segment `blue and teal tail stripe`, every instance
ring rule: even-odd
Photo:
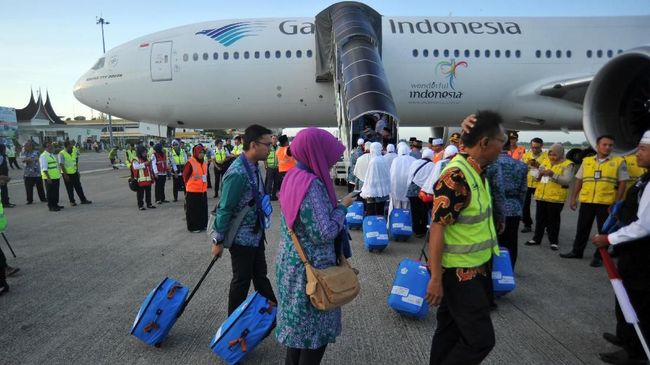
[[[240,22],[213,29],[208,29],[197,32],[196,35],[205,35],[215,40],[221,44],[227,47],[233,44],[243,38],[251,36],[256,36],[259,31],[264,28],[263,23],[259,22]]]

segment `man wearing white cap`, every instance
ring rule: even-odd
[[[357,184],[357,180],[354,174],[355,165],[356,165],[358,158],[362,156],[364,152],[363,148],[364,142],[364,138],[359,138],[357,142],[357,147],[351,152],[350,157],[350,163],[348,169],[348,192],[352,192]]]
[[[440,138],[436,138],[431,140],[431,149],[432,149],[434,153],[433,162],[436,163],[443,159],[444,151],[444,141]]]
[[[618,270],[632,305],[637,313],[641,330],[646,337],[650,335],[650,183],[650,172],[646,173],[639,177],[629,190],[617,215],[618,222],[623,226],[615,232],[610,234],[598,234],[592,237],[593,244],[598,247],[606,247],[611,244],[618,254]],[[617,328],[616,335],[606,333],[602,336],[607,340],[623,347],[623,350],[599,354],[600,358],[605,362],[613,364],[648,364],[647,359],[638,338],[632,325],[625,322],[623,313],[617,302],[616,307]],[[636,155],[638,166],[644,168],[650,168],[650,130],[645,132],[640,142]]]

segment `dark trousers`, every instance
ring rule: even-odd
[[[545,230],[547,231],[549,240],[551,244],[559,245],[559,233],[561,221],[561,213],[564,203],[556,203],[537,200],[536,205],[536,209],[535,230],[533,240],[537,243],[541,243]]]
[[[377,202],[373,200],[374,201],[366,201],[365,204],[365,216],[384,216],[385,208],[385,201]]]
[[[285,365],[316,365],[320,364],[325,352],[327,345],[326,345],[317,349],[304,349],[294,348],[288,347],[285,360]]]
[[[596,219],[598,232],[602,234],[602,228],[604,223],[609,215],[608,210],[609,206],[605,204],[601,204],[581,203],[579,209],[579,213],[577,225],[577,229],[572,250],[577,255],[583,255],[592,227],[594,219]],[[594,257],[600,257],[599,251],[595,249]]]
[[[279,178],[278,189],[277,189],[279,192],[282,184],[282,182],[287,172],[279,172]]]
[[[176,201],[178,198],[178,193],[179,191],[183,191],[185,190],[184,186],[184,182],[182,176],[182,166],[179,171],[178,175],[176,178],[172,178],[173,190],[172,189],[173,195],[173,199]]]
[[[498,241],[499,245],[504,247],[508,249],[513,270],[514,270],[518,252],[518,234],[519,224],[521,217],[517,216],[513,216],[511,217],[506,217],[505,225],[505,229],[503,233],[498,235]]]
[[[430,365],[437,364],[449,365],[453,364],[464,365],[479,364],[490,352],[495,344],[495,336],[490,314],[490,300],[488,294],[490,279],[485,275],[477,274],[474,278],[460,282],[456,274],[456,269],[444,269],[442,283],[444,295],[437,311],[437,326],[434,334],[430,352]]]
[[[6,269],[7,267],[6,258],[1,248],[0,249],[0,287],[4,287],[7,285],[6,280]]]
[[[349,193],[351,193],[355,188],[357,186],[348,182],[347,185],[348,194]]]
[[[267,168],[266,171],[266,182],[265,180],[266,192],[274,198],[277,197],[277,192],[279,189],[279,182],[280,178],[277,166],[276,168]]]
[[[210,166],[208,166],[207,169],[207,188],[212,188],[211,178],[210,171]]]
[[[416,235],[422,235],[426,234],[427,228],[428,207],[424,202],[417,197],[409,197],[411,209],[413,224],[413,233]]]
[[[222,177],[225,172],[224,170],[223,172],[215,166],[214,169],[214,173],[215,177],[214,182],[215,180],[214,187],[214,197],[218,197],[219,194],[220,184]]]
[[[49,208],[57,208],[59,201],[59,191],[60,179],[50,179],[49,184],[46,179],[45,185],[48,205]]]
[[[165,200],[165,185],[167,176],[165,175],[157,175],[157,178],[155,184],[155,201],[159,201],[161,202]]]
[[[20,170],[22,170],[17,162],[16,157],[10,157],[8,158],[9,162],[9,167],[11,167],[13,169],[14,164],[16,168]]]
[[[617,300],[615,310],[617,322],[617,336],[623,341],[623,347],[626,351],[631,359],[646,359],[646,357],[639,339],[633,326],[626,321]],[[627,292],[631,303],[637,314],[641,331],[647,340],[650,335],[650,291],[633,289],[626,287]]]
[[[251,280],[255,289],[268,299],[277,303],[271,284],[267,276],[267,266],[264,247],[254,247],[242,246],[234,244],[229,250],[230,251],[233,275],[230,285],[228,304],[228,315],[232,314],[235,310],[247,298]]]
[[[148,207],[152,205],[151,196],[151,186],[145,186],[147,187],[139,186],[138,188],[137,195],[137,199],[138,207],[143,207],[144,203],[143,199],[146,199],[146,203]]]
[[[74,192],[75,190],[81,202],[83,202],[87,200],[84,194],[83,189],[80,182],[80,176],[78,172],[72,174],[68,174],[68,180],[64,179],[64,183],[70,202],[75,203]]]
[[[7,184],[4,184],[0,186],[0,191],[1,201],[4,206],[10,204],[10,200],[9,197]]]
[[[37,191],[40,201],[45,202],[46,200],[45,190],[44,190],[42,178],[40,176],[36,177],[24,177],[24,180],[26,192],[27,202],[33,202],[33,192],[35,186]]]
[[[532,188],[528,187],[525,198],[523,209],[523,222],[525,227],[532,227],[533,222],[532,219],[530,211],[531,201],[533,194],[534,196],[535,188]]]

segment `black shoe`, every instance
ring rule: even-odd
[[[563,258],[576,259],[580,259],[584,256],[577,254],[572,251],[571,251],[567,253],[560,253],[559,256]]]
[[[551,244],[550,247],[551,250],[555,251],[559,250],[559,248],[558,244]]]
[[[53,207],[55,208],[49,208],[49,211],[57,212],[61,210],[61,208],[57,207]]]
[[[5,283],[0,285],[0,295],[5,294],[3,293],[9,292],[9,286],[5,281]]]
[[[178,200],[177,199],[173,199],[173,202],[177,202]]]
[[[530,246],[536,245],[540,245],[541,244],[533,240],[528,240],[530,241],[525,242],[525,245]]]
[[[12,276],[21,270],[19,269],[21,268],[7,266],[5,270],[7,278],[8,277]]]
[[[521,233],[527,233],[532,232],[532,227],[530,226],[525,226],[521,231]]]
[[[156,209],[156,206],[152,205],[148,205],[150,206],[147,206],[147,208],[152,209]]]
[[[589,265],[592,267],[601,267],[603,266],[602,259],[598,257],[594,257],[590,263]]]
[[[16,206],[17,205],[10,203],[6,203],[8,204],[3,204],[3,207],[6,208],[12,208]]]
[[[623,347],[623,343],[621,339],[619,338],[614,334],[605,332],[605,333],[602,334],[602,336],[605,340],[614,345],[619,347]]]
[[[167,200],[163,200],[160,202],[165,203],[169,203],[171,202]]]
[[[57,208],[62,209],[64,209],[64,206],[57,205]]]
[[[40,200],[41,203],[47,203],[47,200]]]
[[[88,200],[84,200],[86,201],[82,201],[81,204],[92,204],[92,201]]]
[[[70,205],[73,206],[77,206],[77,203],[75,202],[70,202]]]
[[[30,205],[34,203],[31,201],[29,201],[25,204]]]
[[[613,351],[615,352],[603,353],[599,353],[599,356],[602,361],[610,364],[623,365],[636,365],[649,364],[648,360],[636,359],[630,359],[628,353],[624,350]]]

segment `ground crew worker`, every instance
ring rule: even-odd
[[[276,152],[276,156],[278,160],[278,170],[280,178],[278,186],[278,191],[279,191],[284,177],[291,168],[295,167],[296,163],[295,159],[290,155],[288,150],[289,146],[289,141],[287,135],[283,135],[279,137],[280,146]]]
[[[4,293],[9,292],[9,286],[7,282],[6,283],[6,278],[15,274],[21,270],[17,267],[12,267],[7,264],[5,255],[0,247],[0,294]],[[0,204],[0,232],[2,232],[6,229],[7,221],[2,204]],[[5,178],[0,180],[0,184],[5,184],[9,181]]]
[[[591,238],[593,243],[596,247],[606,247],[611,244],[618,255],[618,270],[630,301],[637,314],[641,332],[647,337],[650,331],[650,262],[650,173],[645,172],[630,188],[617,215],[618,220],[623,226],[615,232],[608,235],[604,234],[598,234]],[[632,325],[626,322],[620,307],[616,301],[617,337],[609,333],[602,334],[604,338],[609,341],[617,342],[624,350],[599,354],[600,358],[605,362],[613,364],[647,364],[648,360]],[[650,168],[650,129],[644,133],[636,153],[636,165],[640,168]]]
[[[428,251],[431,278],[427,286],[426,300],[432,305],[439,305],[437,312],[437,325],[430,350],[430,364],[478,364],[488,355],[495,344],[494,330],[490,316],[490,302],[488,264],[493,254],[499,254],[497,238],[492,212],[492,200],[488,181],[483,175],[485,167],[496,160],[507,138],[501,125],[502,119],[496,112],[481,111],[475,116],[469,116],[465,119],[475,119],[474,128],[461,136],[465,149],[447,164],[434,188],[434,199]]]
[[[163,149],[162,144],[159,143],[154,146],[154,153],[151,158],[151,164],[155,178],[155,198],[157,204],[168,203],[165,197],[165,186],[167,175],[170,171],[170,164],[168,156]]]
[[[508,153],[511,157],[517,160],[521,160],[526,151],[525,147],[517,145],[518,139],[518,133],[515,131],[509,131],[508,136],[510,144],[510,150]]]
[[[231,154],[236,157],[240,155],[243,151],[242,147],[241,138],[240,136],[236,136],[234,139],[234,144]]]
[[[149,148],[147,152],[147,155],[148,159],[151,159],[154,153],[155,153],[154,148],[155,143],[152,141],[150,141],[149,144]]]
[[[78,165],[79,158],[80,154],[80,151],[77,145],[75,140],[74,139],[70,141],[72,146],[72,150],[76,157],[77,167]]]
[[[125,157],[126,165],[130,170],[131,168],[131,164],[132,160],[137,159],[136,153],[136,149],[132,143],[129,143],[127,148],[125,151]]]
[[[0,144],[0,178],[5,178],[9,179],[9,171],[8,167],[9,165],[8,158],[6,154],[6,147],[4,144]],[[10,203],[9,195],[8,190],[7,184],[2,184],[0,187],[1,202],[4,207],[11,208],[15,206],[15,204]]]
[[[65,207],[58,205],[59,199],[59,189],[61,173],[57,158],[54,154],[54,148],[51,142],[48,141],[44,143],[44,151],[40,156],[39,160],[42,178],[45,182],[47,200],[49,211],[59,211]]]
[[[522,220],[524,225],[524,227],[521,232],[524,233],[531,232],[533,223],[530,211],[531,200],[535,192],[535,189],[538,183],[537,180],[540,165],[548,158],[547,152],[542,152],[543,140],[539,138],[533,138],[530,143],[530,151],[525,152],[521,160],[528,165],[527,186],[528,187],[524,203]]]
[[[190,232],[197,233],[207,229],[208,220],[207,183],[208,179],[207,174],[208,168],[206,159],[204,146],[199,144],[193,147],[192,155],[186,165],[182,175],[186,186],[186,220],[187,228]]]
[[[275,201],[278,200],[277,194],[278,190],[279,182],[278,160],[276,154],[277,148],[277,138],[274,134],[272,137],[272,143],[269,147],[269,153],[264,163],[266,171],[266,178],[265,182],[266,188],[267,193],[271,195],[271,200]]]
[[[73,147],[70,141],[64,141],[64,149],[59,154],[59,162],[61,170],[63,174],[64,182],[68,195],[71,206],[76,206],[73,189],[76,191],[82,204],[91,204],[92,202],[86,199],[80,181],[80,176],[78,171],[77,156],[73,151]]]
[[[214,191],[214,198],[218,197],[219,193],[220,184],[222,177],[225,173],[227,169],[227,162],[230,157],[230,152],[225,148],[222,140],[216,140],[215,149],[213,153],[214,171],[215,178]]]
[[[6,154],[8,159],[9,165],[10,168],[13,169],[14,164],[18,170],[22,170],[21,169],[16,159],[16,150],[15,146],[14,141],[9,139],[8,141],[7,139],[6,150]]]
[[[173,174],[173,201],[177,203],[178,197],[178,192],[185,190],[183,181],[182,177],[182,173],[187,162],[187,155],[184,149],[180,148],[180,144],[177,140],[173,140],[171,144],[172,145],[171,152],[171,159]]]
[[[615,138],[606,134],[597,138],[597,155],[584,158],[581,166],[576,174],[576,183],[571,198],[571,209],[576,211],[578,198],[581,204],[578,217],[577,228],[572,250],[559,256],[566,258],[582,258],[585,247],[591,231],[594,219],[596,219],[598,232],[602,234],[602,227],[609,214],[609,207],[624,196],[626,182],[629,178],[624,158],[611,155]],[[603,266],[599,251],[597,249],[589,266],[596,267]]]
[[[111,165],[114,170],[116,170],[119,168],[116,166],[117,158],[117,147],[113,147],[109,152],[109,155],[108,155]],[[73,152],[74,154],[74,149]]]
[[[131,162],[132,175],[138,182],[137,200],[138,208],[142,211],[147,210],[144,206],[144,200],[146,199],[147,208],[153,209],[157,208],[152,205],[151,196],[151,186],[153,183],[153,171],[151,167],[151,162],[147,158],[147,149],[143,145],[139,145],[136,149],[136,157]]]

